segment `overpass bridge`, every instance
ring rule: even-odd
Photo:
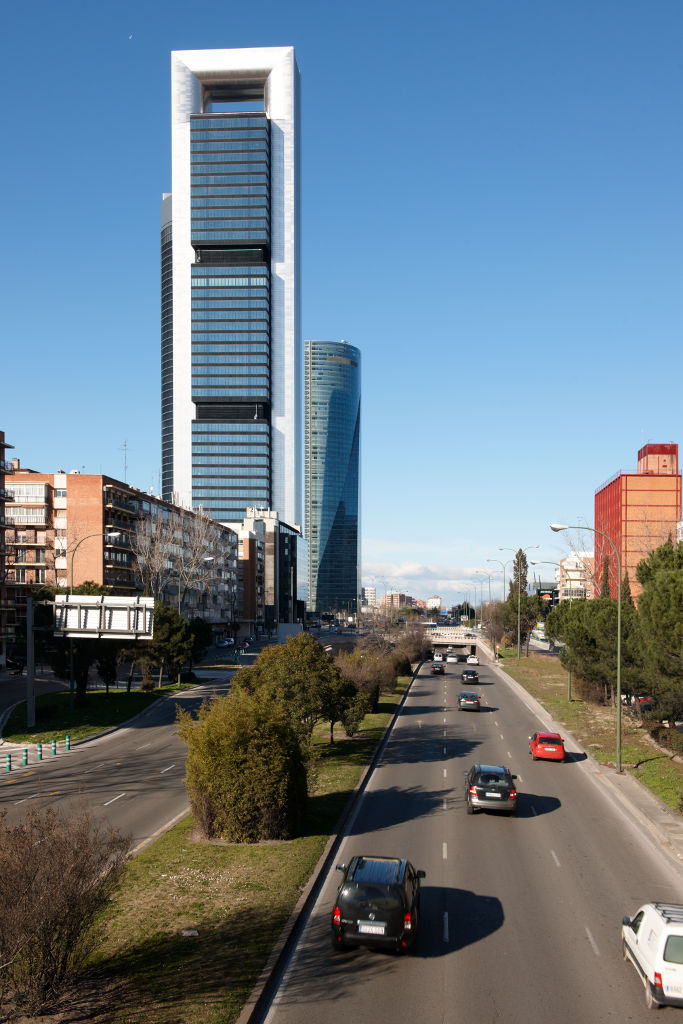
[[[441,626],[431,630],[425,631],[426,636],[430,639],[434,647],[446,646],[450,645],[454,647],[470,647],[473,654],[476,649],[477,637],[472,630],[459,626],[455,627]]]

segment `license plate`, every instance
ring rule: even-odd
[[[544,747],[544,749],[546,752],[550,752],[554,753],[557,752],[557,748],[553,747]]]
[[[378,935],[384,935],[385,931],[385,924],[372,923],[366,922],[359,922],[358,927],[360,933]]]
[[[499,799],[501,798],[501,794],[497,792],[486,792],[485,795],[488,798],[494,798]]]

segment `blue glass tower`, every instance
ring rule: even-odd
[[[360,350],[344,342],[306,340],[304,354],[305,374],[304,393],[305,415],[304,433],[305,515],[305,533],[309,546],[309,609],[316,613],[341,611],[355,614],[358,602],[360,570],[359,487],[360,379],[361,367]]]

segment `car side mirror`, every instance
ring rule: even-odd
[[[622,924],[625,926],[631,926],[632,924],[631,919],[627,916],[625,916],[622,920]]]
[[[416,876],[421,879],[426,877],[426,872],[423,870],[417,870],[416,872]]]
[[[530,735],[528,738],[530,742],[532,738],[532,737]]]
[[[467,777],[469,773],[467,771],[463,771],[463,775],[466,777]]]
[[[512,774],[511,777],[514,780],[516,780],[518,776],[516,774]]]
[[[344,872],[346,871],[346,865],[342,864],[337,864],[336,866],[336,870]]]

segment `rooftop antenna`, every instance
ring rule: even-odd
[[[124,454],[124,483],[127,483],[127,461],[128,443],[126,439],[123,444],[119,450],[122,450]]]

